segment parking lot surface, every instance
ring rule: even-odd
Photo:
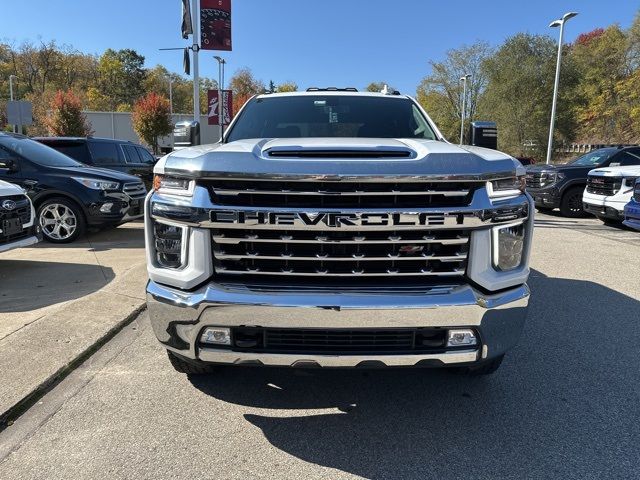
[[[640,233],[609,227],[590,219],[571,220],[552,215],[538,215],[530,282],[532,295],[527,326],[518,347],[509,354],[498,373],[486,378],[468,378],[434,370],[328,370],[224,369],[210,377],[190,378],[173,371],[143,314],[0,435],[0,478],[5,480],[29,478],[191,478],[236,479],[263,478],[303,479],[590,478],[638,478],[640,441],[640,389],[638,378],[640,323]]]

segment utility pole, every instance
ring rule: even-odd
[[[214,56],[214,58],[218,63],[218,102],[219,100],[218,112],[220,128],[220,141],[222,141],[224,133],[224,113],[226,104],[225,100],[224,87],[224,68],[226,63],[225,59],[220,56]]]
[[[172,79],[169,75],[168,77],[169,87],[169,91],[170,111],[170,115],[173,116],[173,104],[172,85]],[[172,120],[173,122],[173,118],[172,116]]]
[[[17,77],[16,75],[9,75],[10,98],[11,101],[14,101],[13,80],[18,78]],[[15,133],[17,132],[16,125],[13,125],[13,132]]]
[[[558,46],[557,61],[554,86],[549,136],[547,153],[546,164],[550,164],[551,162],[553,143],[553,137],[555,124],[557,101],[557,95],[559,87],[560,71],[561,67],[562,51],[563,41],[564,25],[568,20],[579,14],[576,12],[568,12],[560,19],[554,21],[548,26],[552,28],[560,26],[559,42]]]
[[[471,74],[467,74],[460,78],[463,83],[462,108],[461,106],[461,122],[460,141],[460,145],[462,145],[464,141],[464,130],[466,103],[466,95],[467,79],[471,78]]]

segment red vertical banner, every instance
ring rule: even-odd
[[[220,111],[219,90],[208,90],[208,125],[220,125]],[[223,111],[223,125],[229,125],[233,117],[232,102],[233,96],[232,91],[226,89],[223,93],[224,102]]]
[[[219,50],[232,51],[231,26],[231,0],[201,0],[200,14],[201,44],[201,49],[208,50]]]

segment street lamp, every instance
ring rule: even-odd
[[[460,78],[460,81],[463,82],[463,93],[462,97],[461,118],[460,144],[461,145],[463,144],[464,130],[465,115],[466,105],[466,92],[467,80],[473,76],[470,74],[466,74]]]
[[[557,61],[552,106],[548,147],[546,160],[546,164],[550,164],[551,160],[553,144],[553,138],[555,123],[557,100],[557,96],[559,85],[562,51],[564,27],[565,22],[579,14],[576,12],[568,12],[560,19],[554,21],[548,26],[552,28],[560,27],[559,41],[557,57]]]
[[[14,78],[16,81],[18,77],[15,75],[9,75],[10,98],[11,101],[14,101],[14,97],[13,84]],[[15,133],[17,132],[16,125],[13,125],[13,132]]]
[[[218,111],[220,127],[221,131],[220,136],[220,141],[222,141],[224,132],[224,112],[225,108],[224,93],[224,67],[226,63],[225,59],[219,56],[214,56],[218,63],[219,70],[218,85],[218,98],[219,104]]]
[[[173,120],[173,104],[172,85],[172,79],[170,75],[167,75],[167,79],[169,84],[169,92],[170,110],[170,114],[172,117]]]

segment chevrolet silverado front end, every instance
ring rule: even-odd
[[[506,351],[515,345],[524,326],[529,296],[527,284],[533,224],[533,201],[524,191],[524,169],[515,159],[496,151],[473,147],[460,147],[447,143],[421,107],[407,96],[316,91],[256,96],[240,112],[221,143],[181,150],[162,158],[156,166],[155,189],[146,199],[145,220],[148,272],[148,305],[153,329],[177,370],[189,373],[207,372],[215,364],[309,367],[406,366],[453,366],[471,373],[490,373],[498,367]]]

